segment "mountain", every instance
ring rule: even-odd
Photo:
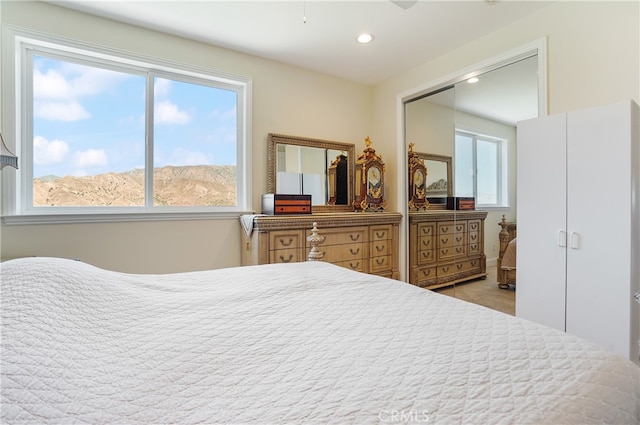
[[[142,169],[135,169],[127,172],[104,174],[80,177],[67,176],[63,177],[49,176],[34,179],[33,194],[34,206],[144,206],[144,175]],[[154,206],[223,206],[236,205],[236,166],[218,166],[200,165],[198,166],[167,166],[154,169]]]

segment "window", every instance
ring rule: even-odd
[[[247,114],[250,85],[248,80],[151,60],[146,60],[32,38],[17,37],[23,68],[16,77],[16,93],[25,107],[16,117],[22,159],[16,195],[16,214],[59,214],[187,212],[241,212],[249,209],[248,183],[249,179]]]
[[[506,140],[456,130],[455,149],[455,196],[462,197],[475,197],[477,205],[488,207],[506,206],[508,202],[507,195]]]

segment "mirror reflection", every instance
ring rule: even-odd
[[[516,216],[516,121],[538,116],[538,101],[537,56],[533,54],[478,75],[479,81],[472,85],[466,80],[453,81],[451,86],[418,95],[405,103],[405,144],[414,143],[416,151],[451,157],[453,179],[448,180],[447,196],[440,187],[440,196],[474,197],[477,211],[432,211],[432,204],[426,212],[408,211],[409,225],[408,246],[410,263],[409,280],[421,282],[421,286],[434,288],[442,282],[439,273],[445,273],[445,259],[437,249],[429,250],[428,244],[444,244],[447,238],[438,238],[440,214],[453,223],[456,230],[451,239],[454,243],[459,235],[460,244],[452,248],[461,250],[451,264],[460,269],[460,277],[452,277],[452,284],[440,286],[437,291],[509,313],[515,313],[514,289],[500,289],[496,281],[501,216],[505,215],[512,222]],[[471,237],[480,238],[482,251],[475,252],[479,259],[486,256],[486,278],[469,280],[461,277],[472,252]],[[476,223],[481,224],[477,233],[469,232]],[[437,164],[431,164],[430,174],[436,170]]]
[[[312,196],[313,210],[318,212],[329,211],[350,211],[353,193],[353,165],[355,148],[353,144],[308,138],[275,134],[269,134],[268,147],[268,174],[267,189],[268,193],[289,194],[306,194]]]

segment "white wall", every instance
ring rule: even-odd
[[[253,165],[253,207],[260,209],[260,195],[266,192],[267,137],[269,132],[353,143],[360,147],[371,128],[371,87],[188,40],[123,24],[38,2],[2,2],[1,17],[2,23],[118,49],[250,77],[253,81],[252,161]],[[157,273],[237,266],[241,261],[240,225],[237,219],[215,220],[116,223],[1,226],[1,258],[29,256],[56,256],[76,258],[106,268],[129,272]],[[14,172],[5,168],[4,173]]]

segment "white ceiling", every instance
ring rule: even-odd
[[[388,0],[329,1],[244,1],[98,0],[50,0],[46,2],[209,43],[226,48],[371,85],[380,83],[386,79],[424,63],[520,19],[548,5],[547,1],[500,0],[446,1],[420,0],[406,9]],[[371,44],[363,45],[356,42],[356,36],[363,31],[371,32],[375,38]]]

